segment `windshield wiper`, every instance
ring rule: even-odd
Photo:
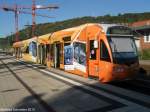
[[[118,51],[115,43],[113,41],[114,45],[114,52],[118,54],[120,58],[121,57],[124,57],[124,55],[123,55],[119,52]]]

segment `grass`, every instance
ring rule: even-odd
[[[150,49],[145,49],[139,52],[139,58],[142,60],[150,60]]]

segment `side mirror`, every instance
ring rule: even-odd
[[[94,40],[94,48],[98,48],[98,41],[96,40]]]

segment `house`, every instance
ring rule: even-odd
[[[137,38],[135,38],[135,40],[136,44],[140,51],[141,50],[146,49],[150,49],[150,20],[144,20],[146,21],[141,21],[135,22],[131,24],[131,28],[138,33],[142,35],[141,36]]]

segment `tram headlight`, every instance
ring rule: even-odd
[[[113,71],[116,72],[124,72],[124,68],[123,67],[115,66],[114,68],[113,66]]]

